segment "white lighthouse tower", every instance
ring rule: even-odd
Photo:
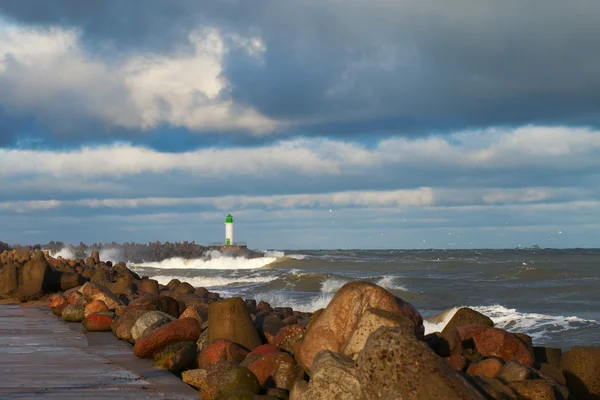
[[[229,246],[233,245],[234,241],[233,230],[233,217],[230,213],[226,216],[225,223],[225,246]]]

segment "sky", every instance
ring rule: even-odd
[[[13,244],[103,242],[195,241],[202,244],[224,241],[224,215],[235,215],[235,238],[256,249],[439,248],[600,247],[600,48],[600,3],[596,0],[447,0],[355,0],[251,1],[147,0],[143,2],[54,0],[0,0],[0,240]]]

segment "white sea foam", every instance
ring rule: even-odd
[[[62,249],[56,252],[54,252],[50,251],[50,255],[55,258],[62,257],[62,258],[67,260],[76,258],[74,252],[71,248],[67,247],[63,247]]]
[[[285,253],[282,251],[272,250],[268,250],[263,252],[265,257],[270,257],[281,258],[285,256]]]
[[[493,320],[496,327],[513,332],[521,332],[529,334],[533,339],[537,339],[545,337],[552,332],[560,332],[579,328],[585,325],[594,325],[600,323],[597,321],[584,319],[574,316],[557,316],[534,313],[526,313],[520,312],[515,309],[510,309],[500,305],[493,305],[489,306],[484,306],[470,307],[483,314],[488,316]]]
[[[121,251],[117,249],[113,248],[107,248],[99,251],[99,256],[101,261],[110,261],[114,263],[121,261],[122,261]]]
[[[278,258],[272,257],[263,257],[247,259],[243,258],[218,257],[207,259],[196,259],[172,258],[157,262],[132,263],[131,266],[134,269],[142,267],[144,268],[167,269],[191,269],[200,270],[205,269],[216,270],[257,269],[265,266],[275,261]]]
[[[456,307],[446,311],[442,317],[442,319],[436,322],[431,322],[424,319],[423,323],[425,330],[425,334],[436,332],[441,332],[443,329],[455,314],[459,307]]]
[[[327,307],[335,294],[336,293],[321,293],[321,294],[310,298],[300,299],[294,299],[285,294],[278,292],[265,292],[267,293],[262,293],[255,296],[257,300],[262,300],[267,302],[273,306],[282,307],[292,307],[295,311],[308,312],[313,312],[319,309]]]
[[[322,282],[321,287],[321,292],[325,294],[334,294],[344,285],[350,281],[348,280],[337,278],[329,278]]]
[[[205,254],[205,258],[217,258],[221,257],[221,252],[218,250],[209,250],[204,253]]]
[[[488,306],[470,306],[470,308],[479,312],[491,318],[494,323],[495,327],[512,332],[519,332],[528,334],[534,339],[538,339],[546,337],[553,332],[561,332],[582,327],[588,325],[594,325],[600,323],[597,321],[584,319],[574,316],[557,316],[534,313],[521,312],[515,309],[511,309],[500,305],[492,305]],[[455,307],[444,313],[442,321],[436,322],[432,322],[424,321],[425,333],[440,332],[452,318],[460,307]]]
[[[376,282],[375,282],[377,285],[387,289],[405,291],[410,291],[404,286],[400,285],[395,282],[399,277],[395,276],[384,276]]]
[[[339,278],[328,278],[321,283],[321,290],[319,294],[315,296],[299,299],[291,297],[287,294],[276,291],[272,291],[259,294],[256,295],[257,300],[263,300],[274,306],[283,307],[292,307],[295,311],[311,312],[327,307],[337,291],[345,284],[351,280],[347,280]],[[306,274],[293,271],[295,275],[301,276]]]
[[[121,252],[117,249],[110,248],[106,248],[99,251],[99,256],[101,261],[110,261],[114,263],[121,261]],[[55,258],[61,257],[64,259],[74,259],[76,258],[74,250],[68,246],[64,246],[61,250],[53,252],[54,251],[49,251],[50,255]],[[91,255],[92,251],[87,251],[85,256],[88,257]]]
[[[243,276],[226,278],[224,277],[210,277],[206,276],[192,277],[187,277],[172,275],[159,275],[151,277],[164,285],[173,279],[179,279],[180,281],[188,283],[195,287],[203,287],[207,288],[212,287],[221,287],[236,284],[261,283],[266,283],[278,278],[275,276],[251,277],[245,277]]]
[[[262,250],[262,253],[263,251],[265,257],[286,258],[300,260],[302,260],[306,258],[306,256],[301,254],[287,254],[286,255],[284,251],[276,250]]]

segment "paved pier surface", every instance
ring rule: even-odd
[[[134,356],[131,345],[119,340],[110,332],[91,332],[83,335],[81,323],[67,323],[52,315],[48,307],[35,306],[23,308],[17,305],[0,305],[0,399],[120,399],[199,399],[199,394],[171,373],[154,368],[152,361],[139,359]]]

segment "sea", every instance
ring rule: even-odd
[[[141,263],[128,265],[135,271],[166,284],[173,278],[188,282],[196,287],[204,287],[225,297],[239,296],[246,299],[264,300],[274,306],[288,306],[300,311],[313,311],[326,307],[339,288],[348,282],[358,280],[376,283],[393,294],[413,304],[425,318],[446,312],[439,322],[425,322],[426,333],[439,332],[459,307],[469,307],[489,316],[499,328],[531,335],[535,345],[567,349],[577,345],[600,345],[600,250],[536,250],[370,250],[264,251],[262,258],[229,258],[216,251],[209,253],[205,259],[189,259],[173,258],[158,262]]]

